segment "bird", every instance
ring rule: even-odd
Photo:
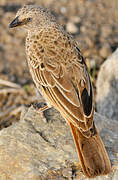
[[[32,78],[38,89],[45,99],[49,106],[53,106],[55,108],[61,113],[62,117],[66,120],[70,127],[77,151],[81,166],[83,172],[86,177],[91,178],[101,175],[109,174],[111,170],[111,164],[107,153],[94,122],[94,96],[93,89],[90,77],[88,73],[86,64],[81,52],[75,39],[68,33],[66,31],[62,25],[58,23],[56,18],[51,11],[44,7],[36,5],[23,5],[17,12],[14,20],[10,23],[9,28],[20,27],[24,28],[27,32],[26,43],[26,53],[28,65]]]

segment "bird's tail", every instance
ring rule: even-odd
[[[95,134],[91,137],[87,138],[84,136],[82,134],[78,129],[78,128],[73,125],[73,124],[69,122],[72,133],[75,143],[79,157],[81,164],[82,169],[85,175],[90,178],[97,176],[102,175],[108,174],[111,170],[111,166],[109,158],[104,146],[104,145],[97,131],[95,126],[94,125],[95,130]]]

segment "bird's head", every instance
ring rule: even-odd
[[[18,10],[18,11],[14,20],[10,23],[9,28],[12,28],[20,26],[24,27],[25,29],[32,30],[32,31],[38,28],[46,27],[47,26],[53,23],[55,23],[55,17],[45,8],[34,5],[25,5],[25,6]]]

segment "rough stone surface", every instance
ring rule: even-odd
[[[71,134],[68,126],[64,119],[60,115],[57,111],[51,108],[45,112],[45,118],[35,111],[33,107],[23,109],[20,121],[5,129],[1,130],[0,135],[0,180],[22,180],[45,180],[49,179],[62,180],[72,180],[82,180],[86,179],[82,173],[80,168],[78,164],[78,159],[77,155]],[[118,145],[118,122],[114,120],[109,120],[102,116],[96,113],[95,116],[95,121],[100,132],[102,138],[109,154],[110,159],[112,163],[112,172],[107,176],[102,176],[93,179],[97,180],[116,180],[118,176],[118,151],[117,153]]]
[[[96,99],[97,103],[97,110],[100,114],[104,115],[109,118],[113,119],[118,120],[118,48],[103,64],[100,69],[98,76],[97,83],[97,95]]]

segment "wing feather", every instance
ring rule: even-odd
[[[59,58],[57,61],[56,55],[58,56],[56,52],[52,55],[50,60],[45,54],[42,60],[43,62],[43,67],[41,70],[40,64],[40,62],[38,67],[37,64],[32,64],[31,62],[33,78],[35,80],[36,84],[39,83],[43,86],[44,93],[45,95],[51,102],[61,113],[65,118],[69,120],[85,134],[85,136],[90,136],[90,132],[89,130],[92,126],[93,122],[93,118],[92,118],[94,110],[93,105],[92,85],[88,74],[87,71],[86,65],[83,59],[83,57],[81,61],[79,58],[82,57],[81,55],[77,48],[76,49],[76,53],[73,52],[75,48],[72,43],[70,48],[74,48],[72,49],[71,50],[71,58],[73,59],[67,59],[67,62],[64,62],[64,59],[59,62]],[[65,54],[69,54],[69,51],[64,54],[63,53],[65,52],[62,52],[61,57],[63,56],[65,58]],[[68,67],[72,70],[69,73]]]
[[[52,88],[48,88],[48,90],[47,94],[50,96],[49,94],[51,94],[53,101],[55,100],[56,105],[58,110],[62,110],[60,112],[62,113],[65,118],[69,120],[77,127],[81,130],[84,131],[88,130],[87,129],[85,125],[84,121],[80,121],[76,118],[74,117],[71,110],[68,110],[72,108],[67,108],[68,103],[65,107],[65,103],[67,103],[69,102],[66,102],[66,98],[64,103],[63,99],[63,95],[61,94],[60,93],[56,87],[55,86],[52,90]],[[58,93],[58,97],[57,95]]]
[[[52,72],[50,72],[45,69],[46,70],[42,71],[43,76],[48,85],[48,86],[53,87],[57,84],[56,83],[51,73]]]
[[[59,88],[61,88],[66,91],[69,92],[73,89],[73,87],[71,81],[64,75],[61,77],[57,78],[53,75],[54,78],[56,83],[61,87]]]

